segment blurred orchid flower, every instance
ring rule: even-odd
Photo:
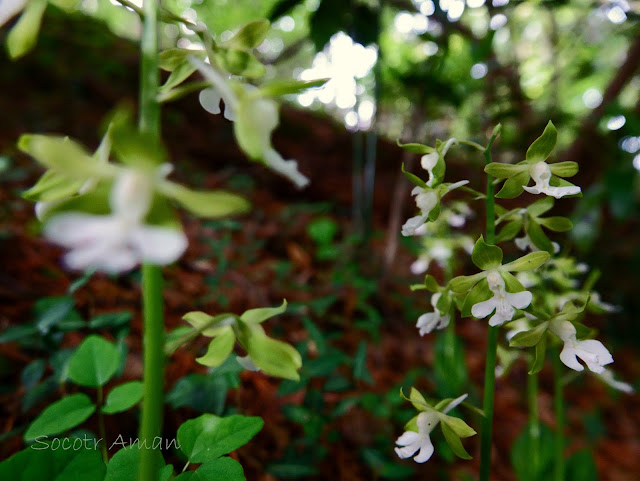
[[[484,318],[491,314],[495,309],[495,313],[491,318],[489,322],[489,326],[497,326],[512,319],[516,309],[523,309],[531,303],[532,295],[530,291],[525,291],[514,293],[510,293],[506,292],[504,280],[498,271],[491,271],[487,276],[487,280],[489,288],[494,295],[491,299],[474,304],[471,311],[473,316],[477,318]]]

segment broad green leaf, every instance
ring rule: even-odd
[[[330,79],[319,79],[317,80],[308,81],[298,80],[276,80],[264,83],[259,88],[260,92],[266,97],[278,97],[286,95],[301,93],[311,88],[315,88],[322,87]]]
[[[557,130],[551,121],[549,121],[542,135],[531,144],[526,154],[526,160],[531,163],[534,162],[545,161],[549,156],[555,147],[557,140]]]
[[[245,25],[230,39],[226,42],[226,46],[241,49],[250,49],[258,47],[265,39],[270,27],[270,21],[263,19],[250,22]]]
[[[534,217],[538,217],[543,214],[550,210],[554,205],[554,198],[547,196],[538,200],[529,206],[526,209],[530,216]]]
[[[129,311],[121,311],[117,312],[110,312],[97,315],[89,321],[88,326],[92,329],[106,329],[104,328],[112,329],[119,328],[129,323],[132,318],[132,313]]]
[[[415,185],[424,189],[428,189],[428,187],[426,183],[421,179],[417,176],[409,172],[404,169],[404,162],[401,166],[401,170],[407,179]]]
[[[221,49],[216,55],[216,59],[225,70],[232,74],[250,78],[257,78],[263,76],[266,72],[265,66],[252,54],[246,50],[235,48]]]
[[[543,335],[539,342],[535,345],[535,356],[529,375],[534,375],[542,370],[545,360],[546,354],[547,336]]]
[[[191,463],[203,463],[214,460],[237,449],[245,444],[250,440],[262,429],[264,422],[261,418],[238,415],[227,416],[223,418],[210,414],[205,414],[197,418],[184,422],[178,429],[177,438],[181,449]]]
[[[243,337],[238,336],[239,340],[248,353],[251,359],[258,368],[269,375],[297,381],[300,377],[298,371],[302,364],[301,356],[295,348],[288,344],[271,338],[266,335],[259,324],[251,324],[243,323],[248,329],[242,329]]]
[[[482,234],[475,244],[472,254],[472,261],[477,267],[483,270],[487,270],[494,269],[501,265],[503,257],[503,252],[498,246],[487,244],[484,240]]]
[[[172,182],[163,182],[160,189],[163,193],[177,202],[183,207],[195,215],[207,218],[216,218],[246,213],[250,209],[250,205],[248,201],[239,195],[221,190],[203,191],[195,191]]]
[[[109,392],[104,406],[101,411],[106,414],[112,414],[125,411],[136,405],[141,401],[143,394],[143,384],[139,381],[131,381],[115,387]]]
[[[526,331],[517,333],[510,341],[509,344],[510,347],[532,347],[539,343],[546,332],[548,328],[549,323],[550,322],[546,321],[537,326],[533,329]]]
[[[567,480],[586,481],[598,481],[598,470],[595,462],[593,453],[588,448],[584,448],[570,456],[567,462],[566,473],[567,471]]]
[[[514,176],[517,174],[528,170],[529,166],[527,165],[514,165],[510,164],[498,163],[494,162],[489,164],[485,166],[484,171],[488,174],[496,178],[501,179],[509,178]]]
[[[456,293],[465,293],[475,285],[482,278],[486,277],[487,273],[485,272],[481,272],[470,276],[459,276],[450,281],[449,286],[450,290]]]
[[[453,429],[443,422],[441,426],[445,439],[447,443],[454,453],[457,456],[463,459],[473,459],[466,451],[463,446],[461,442],[460,437],[458,437]]]
[[[536,220],[537,221],[541,220],[539,219],[532,220],[526,223],[525,228],[525,232],[529,238],[536,248],[549,253],[550,254],[554,253],[554,248],[553,244]]]
[[[550,257],[549,253],[541,251],[539,252],[533,252],[502,266],[502,270],[512,272],[516,272],[532,270],[536,269],[547,261]]]
[[[519,233],[522,228],[523,223],[524,222],[520,219],[507,223],[496,236],[496,243],[507,241],[512,239]]]
[[[359,345],[353,360],[353,373],[354,379],[364,381],[368,384],[373,384],[373,380],[371,374],[367,368],[367,341],[362,340]]]
[[[104,481],[130,481],[137,480],[138,476],[141,450],[146,448],[143,442],[139,440],[138,444],[134,444],[129,447],[124,447],[115,453],[109,461],[107,465],[107,472]],[[155,464],[159,474],[158,481],[167,481],[171,476],[173,470],[171,465],[165,466],[163,458],[160,449],[153,449],[153,454],[152,459]],[[146,445],[150,448],[154,445],[150,440]]]
[[[120,354],[118,350],[114,345],[98,335],[91,335],[85,339],[75,352],[70,361],[69,368],[69,379],[75,383],[83,386],[92,387],[96,387],[103,386],[116,372],[120,363]]]
[[[571,230],[573,226],[572,222],[568,218],[559,216],[553,216],[555,217],[539,218],[538,220],[539,224],[543,225],[546,228],[555,232],[565,232]]]
[[[32,0],[27,2],[21,16],[7,36],[6,41],[6,47],[10,58],[14,60],[23,56],[29,52],[36,44],[42,21],[42,18],[48,2],[45,0]]]
[[[79,425],[91,416],[97,408],[86,394],[78,393],[66,397],[48,406],[31,424],[25,433],[24,437],[25,441],[31,441],[42,436],[49,436],[59,434],[69,430]]]
[[[553,175],[560,177],[571,177],[577,174],[579,170],[579,165],[576,162],[568,161],[564,162],[560,162],[548,165]]]
[[[417,143],[413,143],[403,144],[397,139],[397,145],[402,148],[412,153],[423,155],[432,153],[437,151],[433,148],[432,147]]]
[[[204,356],[197,358],[196,361],[201,364],[210,367],[218,367],[224,362],[231,353],[235,344],[236,337],[233,331],[230,327],[227,327],[214,338],[209,344],[207,352]]]
[[[248,323],[261,323],[271,318],[281,314],[285,312],[287,308],[287,302],[285,298],[282,304],[277,307],[271,307],[251,309],[244,312],[240,317],[241,320]]]
[[[225,456],[208,462],[199,467],[188,480],[192,481],[245,481],[246,479],[241,465],[235,459]]]
[[[496,194],[496,198],[509,199],[517,197],[521,194],[524,190],[522,186],[528,184],[530,177],[529,171],[527,170],[515,175],[509,178],[504,182],[503,186],[500,191]]]
[[[550,429],[542,423],[539,423],[535,432],[530,425],[524,427],[522,432],[516,439],[511,448],[510,456],[512,465],[517,476],[518,481],[537,481],[553,479],[554,449],[554,436]],[[572,477],[567,475],[564,479],[572,481],[588,481],[585,479]],[[534,463],[533,452],[538,453],[537,460],[537,467]]]
[[[466,424],[462,419],[444,414],[440,413],[438,416],[440,419],[442,424],[447,426],[455,433],[457,437],[464,438],[472,436],[476,434],[476,431]]]

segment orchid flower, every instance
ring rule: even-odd
[[[600,374],[605,371],[604,366],[613,362],[611,354],[601,342],[596,340],[576,340],[576,328],[570,321],[554,319],[549,326],[550,331],[560,338],[564,342],[564,346],[560,356],[561,361],[568,367],[577,371],[583,371],[584,367],[578,362],[577,358],[583,360],[589,369],[593,372]]]
[[[420,335],[422,336],[429,333],[434,329],[444,329],[450,323],[450,315],[441,313],[436,306],[441,296],[440,292],[432,294],[431,303],[434,309],[434,312],[422,314],[418,319],[416,326],[419,330]]]
[[[411,195],[416,196],[415,201],[421,213],[417,216],[411,218],[406,221],[402,228],[402,236],[411,236],[416,234],[416,230],[428,221],[433,210],[439,205],[441,198],[449,192],[462,186],[468,184],[468,179],[450,184],[442,184],[434,189],[417,186],[412,190]]]
[[[65,264],[72,270],[84,270],[92,268],[110,273],[118,273],[130,270],[142,262],[164,265],[171,263],[178,259],[187,247],[187,239],[182,231],[174,229],[143,224],[151,205],[153,190],[153,182],[145,174],[132,169],[123,169],[116,179],[111,192],[109,202],[113,214],[102,216],[73,212],[65,213],[55,216],[46,224],[44,232],[46,238],[55,243],[71,250],[64,257]]]
[[[489,326],[497,326],[502,324],[507,321],[512,319],[516,309],[523,309],[531,303],[532,295],[530,291],[525,291],[514,293],[506,293],[504,280],[498,271],[492,271],[487,274],[487,280],[489,288],[494,295],[491,299],[474,304],[471,310],[472,315],[477,318],[484,318],[495,311],[489,322]]]
[[[428,181],[426,183],[428,187],[434,187],[434,182],[436,181],[436,177],[433,172],[440,158],[444,158],[449,149],[452,144],[457,143],[457,138],[450,138],[442,147],[439,152],[437,149],[430,153],[426,154],[421,157],[421,165],[423,169],[427,170],[429,177]]]
[[[523,237],[514,238],[514,242],[518,249],[525,251],[528,249],[533,252],[540,251],[540,249],[534,244],[529,236],[525,234]],[[559,253],[560,249],[560,245],[556,242],[552,242],[553,250],[555,254]]]
[[[437,411],[421,412],[417,417],[417,421],[418,432],[412,431],[406,431],[395,441],[399,447],[394,448],[396,453],[402,460],[411,457],[417,452],[419,453],[412,459],[419,463],[424,463],[430,459],[434,451],[434,447],[430,439],[430,434],[440,422],[440,418]],[[441,412],[445,414],[452,410],[465,400],[469,395],[465,394],[448,403],[450,404]]]
[[[7,21],[18,14],[26,5],[28,0],[0,0],[0,27],[4,25]]]
[[[598,378],[606,384],[615,389],[619,391],[624,392],[629,394],[634,392],[633,386],[625,382],[621,381],[615,379],[613,371],[605,368],[601,373],[597,373]]]
[[[550,167],[546,162],[540,161],[530,166],[529,173],[535,184],[533,187],[523,186],[526,191],[533,194],[545,194],[554,197],[558,199],[565,196],[579,194],[581,191],[580,187],[574,186],[558,187],[554,186],[550,186],[550,182],[552,174]]]

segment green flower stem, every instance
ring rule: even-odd
[[[527,389],[529,413],[529,425],[528,425],[530,444],[531,464],[531,472],[534,473],[534,478],[538,475],[540,463],[540,424],[538,406],[538,373],[527,375]]]
[[[142,418],[139,437],[143,447],[140,451],[139,481],[157,481],[159,472],[158,454],[152,448],[155,439],[161,435],[163,401],[164,359],[163,347],[165,338],[163,313],[162,272],[159,266],[145,264],[142,269],[144,325],[143,337],[144,371],[143,377],[144,391],[142,410]],[[141,61],[139,107],[139,131],[160,137],[160,107],[156,100],[159,83],[157,23],[158,11],[158,0],[145,0],[143,9],[144,15],[143,31],[141,43]]]
[[[554,387],[554,408],[556,423],[554,446],[554,472],[553,481],[564,481],[565,472],[564,449],[564,428],[565,420],[563,390],[563,365],[560,359],[558,350],[555,346],[551,351],[551,355],[553,359]]]
[[[488,327],[487,353],[486,358],[483,406],[485,416],[482,421],[481,440],[480,481],[489,481],[491,466],[491,454],[495,385],[495,375],[499,327]],[[493,177],[488,175],[487,179],[485,204],[486,208],[486,226],[485,239],[488,244],[495,244],[495,207]],[[485,161],[487,165],[491,162],[491,148],[500,130],[496,128],[484,152]]]

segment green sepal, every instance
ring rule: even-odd
[[[13,61],[23,56],[33,49],[37,41],[42,21],[42,18],[48,3],[46,0],[31,0],[26,3],[21,16],[9,33],[6,39],[6,47],[9,56]]]
[[[409,399],[404,395],[401,389],[401,395],[404,399],[409,400],[416,409],[420,411],[429,411],[435,409],[429,404],[421,393],[413,387],[411,389]]]
[[[535,356],[532,365],[531,369],[528,374],[532,375],[541,371],[544,365],[546,352],[547,337],[545,333],[535,347]]]
[[[530,216],[534,217],[538,217],[553,208],[554,204],[554,197],[545,196],[528,206],[526,210]]]
[[[542,251],[538,252],[533,252],[502,266],[501,271],[518,272],[532,270],[536,269],[543,264],[550,258],[550,254],[547,252]]]
[[[440,287],[434,276],[430,275],[431,274],[426,274],[425,276],[424,283],[424,287],[431,292],[436,292],[440,291]]]
[[[259,88],[262,95],[266,97],[278,97],[286,95],[301,93],[311,88],[316,88],[321,87],[330,79],[319,79],[317,80],[308,81],[298,80],[277,80],[264,83]]]
[[[526,223],[525,228],[525,232],[537,249],[548,252],[550,254],[554,253],[554,248],[552,243],[540,226],[537,221],[540,219],[536,219],[530,221]]]
[[[271,146],[270,136],[273,129],[279,124],[278,109],[276,102],[270,99],[249,97],[245,96],[240,99],[235,112],[236,119],[233,123],[235,137],[241,149],[253,160],[262,160],[265,150]]]
[[[432,153],[437,151],[432,147],[417,143],[413,143],[403,144],[397,139],[397,145],[402,148],[412,153],[421,155],[428,154]]]
[[[418,415],[417,415],[413,417],[404,425],[404,430],[407,431],[419,432],[419,427],[418,429],[417,421]]]
[[[519,233],[522,228],[523,223],[522,219],[517,219],[506,224],[500,231],[496,236],[496,243],[507,241],[512,239]]]
[[[490,270],[496,268],[502,264],[503,254],[502,250],[498,246],[487,244],[484,240],[482,234],[475,244],[472,254],[472,262],[479,268],[483,270]]]
[[[589,327],[579,322],[575,321],[571,321],[576,329],[576,339],[587,339],[591,338],[597,334],[597,330]]]
[[[507,164],[494,162],[485,166],[484,171],[488,174],[496,178],[501,179],[510,178],[524,171],[528,170],[528,165],[522,164],[512,165],[514,164]]]
[[[402,163],[401,168],[402,173],[407,177],[407,179],[415,185],[424,189],[427,189],[428,187],[426,183],[416,175],[406,171],[404,167],[404,163]]]
[[[429,211],[428,220],[428,221],[433,222],[434,222],[439,218],[441,211],[441,205],[440,198],[438,195],[437,201],[434,207]]]
[[[189,61],[185,60],[184,62],[176,66],[169,76],[164,84],[158,88],[159,93],[165,93],[175,88],[181,84],[186,80],[196,71],[196,67]]]
[[[210,83],[205,81],[201,81],[197,82],[191,82],[181,85],[178,87],[159,91],[156,99],[158,103],[165,103],[177,100],[194,92],[199,92],[210,87]]]
[[[470,437],[476,434],[476,431],[467,424],[462,419],[444,414],[439,412],[438,416],[442,424],[447,426],[454,432],[457,437],[464,438]]]
[[[179,48],[170,48],[159,53],[158,58],[158,66],[163,70],[171,72],[187,61],[190,56],[196,56],[204,60],[206,55],[205,52],[201,52]]]
[[[450,281],[449,286],[450,290],[456,293],[465,293],[475,285],[482,278],[486,277],[487,273],[485,272],[481,272],[470,276],[459,276],[455,278]]]
[[[80,212],[97,215],[110,215],[111,211],[109,205],[109,199],[111,182],[104,182],[97,185],[95,189],[85,194],[77,195],[57,201],[49,208],[40,220],[44,222],[56,215],[65,212]]]
[[[496,194],[495,198],[510,199],[517,197],[524,191],[523,186],[524,185],[528,184],[530,177],[529,171],[527,170],[519,173],[509,178],[504,182],[503,186],[500,191]]]
[[[250,211],[250,203],[244,198],[236,194],[222,190],[200,191],[193,190],[178,184],[171,182],[163,182],[161,185],[161,192],[175,201],[188,211],[197,216],[207,218],[216,218],[242,214]]]
[[[22,197],[27,200],[35,202],[41,201],[48,202],[64,199],[76,194],[86,181],[82,180],[72,179],[53,170],[47,170],[40,178],[35,185],[22,193]]]
[[[483,302],[493,297],[493,292],[489,288],[488,282],[486,278],[483,278],[465,297],[461,312],[462,317],[471,317],[471,310],[474,305],[480,302]]]
[[[219,334],[225,326],[217,327],[218,324],[230,318],[235,320],[237,316],[234,314],[228,313],[224,313],[213,316],[207,314],[201,311],[193,311],[184,315],[182,319],[189,323],[198,333],[208,337],[212,337]]]
[[[510,347],[532,347],[538,344],[541,340],[547,331],[549,325],[549,321],[545,321],[537,326],[533,329],[526,331],[517,333],[510,341],[509,344]]]
[[[249,78],[257,78],[263,76],[266,72],[265,66],[251,53],[245,50],[236,48],[220,49],[216,55],[216,59],[223,68],[233,75],[237,75]]]
[[[549,167],[553,175],[560,177],[571,177],[577,174],[579,170],[579,167],[577,163],[572,161],[565,161],[552,164],[549,164]]]
[[[112,145],[114,153],[118,160],[124,164],[137,169],[149,171],[155,173],[157,167],[167,162],[168,158],[167,152],[157,137],[149,132],[141,132],[126,120],[113,126],[111,134],[113,143]]]
[[[554,149],[557,142],[557,130],[551,121],[549,121],[542,135],[533,142],[527,151],[526,156],[527,162],[532,163],[546,160]]]
[[[270,307],[251,309],[244,312],[240,317],[242,321],[249,323],[259,324],[271,318],[281,314],[285,312],[287,308],[287,302],[284,298],[281,305],[277,307]]]
[[[521,292],[526,290],[525,288],[517,278],[507,271],[500,271],[500,274],[503,279],[505,283],[505,290],[510,293],[514,293]]]
[[[265,19],[260,19],[248,23],[241,27],[239,31],[225,43],[225,46],[240,49],[250,49],[258,47],[265,39],[270,27],[270,22]]]
[[[236,338],[233,329],[229,326],[225,326],[218,332],[216,336],[209,344],[208,349],[205,355],[195,359],[200,364],[214,368],[220,366],[227,358],[231,353],[235,344]]]
[[[450,292],[445,290],[441,295],[436,303],[436,309],[442,313],[449,313],[452,305],[452,301],[451,297]]]
[[[446,424],[447,423],[441,422],[441,427],[443,434],[448,445],[454,453],[457,456],[463,459],[472,459],[463,446],[459,436],[458,437],[453,429]]]
[[[555,217],[539,218],[538,223],[546,228],[555,232],[565,232],[571,230],[573,226],[572,222],[568,218],[560,216],[553,216]]]
[[[260,324],[251,324],[243,322],[238,322],[238,339],[248,353],[251,359],[258,368],[267,374],[277,377],[298,381],[300,378],[298,371],[302,365],[301,357],[297,350],[288,344],[271,338],[266,335]]]

